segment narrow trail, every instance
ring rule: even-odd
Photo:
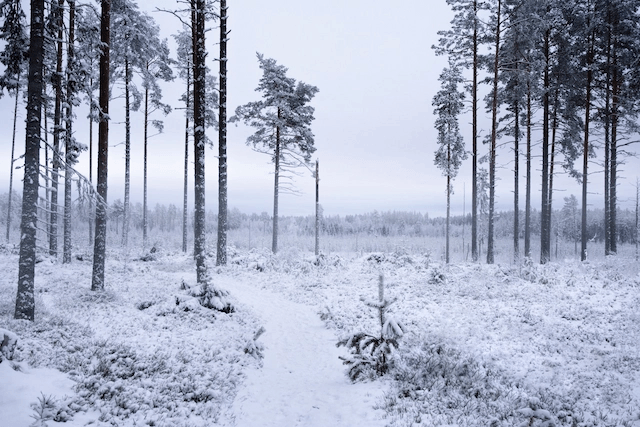
[[[247,374],[247,380],[240,388],[233,406],[230,424],[239,427],[292,427],[296,426],[315,427],[375,427],[384,425],[382,410],[376,410],[372,407],[382,397],[382,386],[378,383],[351,383],[345,374],[345,368],[337,357],[342,353],[335,346],[336,339],[333,333],[325,327],[312,307],[288,301],[280,295],[256,288],[247,284],[234,281],[223,284],[238,301],[251,307],[262,320],[266,331],[259,339],[264,345],[263,368],[251,369]]]

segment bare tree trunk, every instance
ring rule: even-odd
[[[320,214],[319,191],[319,160],[316,160],[316,166],[315,179],[316,189],[315,224],[315,257],[319,256],[320,252],[320,244],[319,240],[320,236]]]
[[[549,251],[550,253],[550,248],[552,224],[553,200],[553,187],[554,177],[555,157],[557,126],[558,120],[557,115],[559,106],[558,105],[558,92],[556,89],[554,100],[552,117],[551,140],[551,149],[549,171],[548,207],[547,218],[547,225],[548,223],[547,231],[548,235],[547,239],[549,243]],[[556,241],[556,260],[557,258],[557,239]],[[556,231],[556,240],[558,235]]]
[[[147,175],[148,133],[149,104],[148,103],[149,91],[148,86],[145,90],[144,124],[144,139],[143,146],[144,156],[143,162],[144,164],[143,169],[143,248],[147,248],[148,238],[148,214],[147,195],[148,197],[147,188]],[[148,69],[148,62],[147,64],[147,71]]]
[[[531,236],[531,138],[532,116],[531,84],[527,80],[527,117],[526,156],[526,177],[525,200],[525,219],[524,242],[524,255],[527,259],[531,257],[531,248],[530,244]]]
[[[92,162],[93,164],[93,117],[90,117],[89,122],[89,180],[92,185],[93,181],[93,177],[92,173],[93,167]],[[93,242],[93,230],[92,226],[93,212],[93,202],[91,198],[89,200],[89,218],[88,222],[89,236],[89,243]],[[93,77],[90,80],[90,86],[93,87]],[[94,108],[91,105],[90,108]]]
[[[473,262],[477,262],[479,258],[478,254],[477,231],[478,216],[477,207],[477,194],[478,190],[477,175],[477,163],[478,159],[477,148],[477,126],[478,70],[478,27],[477,23],[478,19],[477,15],[478,1],[474,0],[473,4],[474,12],[473,49],[473,71],[472,94],[472,185],[472,213],[471,236],[471,249]]]
[[[128,243],[129,220],[130,214],[130,156],[131,134],[130,109],[130,92],[131,70],[128,58],[125,58],[125,189],[124,196],[123,217],[122,240],[122,246],[127,247]]]
[[[581,261],[587,260],[587,243],[588,239],[587,230],[587,208],[588,168],[589,146],[589,131],[592,83],[593,75],[592,67],[594,60],[594,40],[595,36],[593,30],[590,35],[589,45],[587,55],[587,80],[585,110],[585,125],[583,149],[583,165],[582,188],[582,206],[581,229]]]
[[[612,98],[611,145],[611,152],[610,188],[609,192],[610,202],[609,229],[610,247],[612,255],[617,253],[617,187],[617,135],[619,107],[619,97],[620,93],[619,80],[619,74],[617,68],[617,57],[614,44],[613,61]]]
[[[53,142],[52,165],[52,184],[49,241],[49,252],[51,256],[57,257],[58,249],[58,201],[59,173],[61,156],[60,151],[60,136],[62,129],[61,119],[62,97],[62,75],[63,45],[62,41],[63,35],[63,12],[64,0],[59,0],[55,10],[55,19],[58,30],[57,35],[57,59],[55,76],[53,80],[53,84],[55,91],[54,120]]]
[[[219,92],[219,157],[218,218],[217,249],[216,265],[227,265],[227,234],[228,226],[227,203],[227,130],[226,125],[227,79],[227,11],[226,0],[220,0],[220,49],[219,72],[220,83]]]
[[[276,133],[276,142],[274,158],[275,167],[274,180],[274,196],[273,219],[272,248],[273,254],[277,253],[278,247],[278,206],[279,184],[280,160],[280,128],[277,126]],[[280,120],[281,114],[280,107],[278,110],[278,117]]]
[[[607,27],[607,43],[606,56],[607,54],[606,71],[605,100],[604,127],[604,139],[605,143],[604,150],[605,154],[604,161],[604,230],[605,256],[611,255],[610,238],[609,234],[610,230],[610,220],[609,216],[610,210],[610,156],[611,150],[610,137],[611,109],[610,111],[611,83],[611,35],[610,24]],[[608,18],[610,21],[610,13],[607,13]]]
[[[20,74],[18,74],[15,98],[14,110],[13,125],[11,156],[10,173],[9,188],[8,207],[7,206],[6,239],[7,243],[9,243],[10,237],[11,218],[12,210],[13,188],[13,176],[15,156],[15,143],[16,137],[17,115],[18,103],[20,91]]]
[[[487,252],[487,264],[494,264],[494,221],[495,199],[496,148],[497,132],[498,84],[498,75],[500,40],[501,16],[501,5],[502,1],[498,0],[497,5],[497,15],[495,52],[494,61],[493,101],[492,102],[492,125],[489,178],[490,182],[489,189],[489,208],[488,229]]]
[[[187,253],[187,246],[188,234],[187,230],[188,222],[188,173],[189,141],[189,112],[191,93],[190,94],[191,80],[191,65],[189,64],[187,68],[187,88],[185,118],[185,146],[184,167],[183,202],[182,247],[183,252]]]
[[[109,76],[110,54],[110,30],[111,0],[101,0],[101,40],[99,101],[100,109],[100,116],[98,142],[98,157],[97,188],[98,198],[96,206],[95,240],[93,262],[92,291],[103,291],[104,287],[107,223],[107,194],[108,164],[109,112]]]
[[[548,263],[550,259],[550,244],[549,203],[549,105],[549,72],[550,50],[549,42],[550,34],[550,30],[547,30],[544,36],[544,50],[545,66],[544,70],[543,119],[542,154],[542,184],[541,207],[541,230],[540,243],[541,241],[540,264]]]
[[[514,140],[514,214],[513,233],[514,255],[514,262],[517,263],[520,257],[519,240],[519,148],[520,138],[519,115],[520,114],[519,107],[519,102],[516,100],[514,108],[515,122],[515,127],[514,131],[515,135]],[[516,62],[516,74],[518,71],[518,65]]]
[[[205,195],[205,73],[206,66],[205,61],[206,54],[205,41],[205,0],[192,0],[194,24],[192,25],[194,30],[193,44],[194,86],[194,135],[195,191],[194,202],[195,206],[194,223],[194,246],[198,284],[208,286],[208,278],[206,262]]]
[[[18,283],[14,316],[17,319],[24,319],[33,321],[35,317],[35,302],[34,291],[36,252],[36,234],[39,175],[39,168],[40,136],[43,76],[42,76],[44,53],[44,0],[30,0],[30,47],[28,79],[28,92],[25,149],[25,163],[23,187]]]
[[[67,58],[67,91],[66,110],[65,155],[65,192],[64,215],[63,252],[63,263],[71,263],[71,225],[72,203],[72,176],[73,172],[72,165],[75,161],[76,150],[73,143],[73,133],[72,129],[73,121],[73,100],[75,89],[74,63],[75,23],[75,0],[67,0],[69,7],[69,22],[68,35]]]

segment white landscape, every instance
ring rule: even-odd
[[[488,265],[468,263],[446,266],[433,256],[401,250],[385,253],[345,253],[316,257],[291,249],[274,256],[262,250],[241,251],[230,248],[230,266],[210,269],[215,285],[227,291],[235,311],[227,314],[203,308],[187,288],[196,284],[192,256],[162,248],[142,262],[140,253],[109,252],[107,264],[107,290],[102,293],[90,292],[91,262],[75,260],[67,266],[43,257],[36,267],[36,322],[12,319],[18,256],[11,247],[4,247],[0,256],[1,279],[0,328],[17,334],[18,344],[13,359],[0,362],[0,412],[3,426],[343,426],[640,426],[640,267],[633,258],[613,257],[597,262],[560,261],[548,264]],[[339,357],[349,355],[345,347],[335,348],[339,339],[359,331],[380,334],[376,311],[362,302],[377,298],[379,273],[384,274],[386,295],[397,299],[389,311],[406,329],[385,376],[365,375],[352,384]]]

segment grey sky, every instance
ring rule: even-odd
[[[316,108],[313,126],[321,173],[321,202],[326,214],[343,214],[393,210],[428,212],[432,216],[443,215],[445,207],[445,180],[432,162],[436,145],[432,99],[439,87],[437,79],[445,63],[445,59],[435,57],[431,47],[438,40],[437,31],[447,28],[452,15],[444,0],[402,0],[394,3],[378,0],[326,0],[321,2],[298,0],[229,0],[229,113],[239,105],[257,99],[256,88],[260,74],[255,53],[260,52],[289,68],[289,76],[316,86],[321,90],[311,104]],[[268,156],[253,152],[244,142],[252,130],[242,125],[230,125],[228,133],[229,157],[229,205],[245,212],[271,212],[273,200],[273,169]],[[156,203],[181,205],[184,144],[184,119],[182,110],[176,110],[165,119],[165,132],[149,141],[149,200],[152,207]],[[124,154],[123,139],[123,100],[114,100],[111,105],[112,117],[109,164],[109,202],[123,198]],[[281,195],[280,210],[281,214],[310,215],[314,213],[314,182],[309,171],[300,171],[304,174],[295,181],[303,196]],[[142,202],[142,113],[134,113],[132,151],[132,202]],[[5,96],[0,101],[4,119],[0,132],[1,143],[0,188],[8,189],[12,99]],[[513,178],[511,173],[513,153],[505,148],[500,150],[498,162],[503,168],[497,185],[498,209],[512,209]],[[212,150],[207,150],[207,210],[217,210],[217,136],[212,129],[207,133],[216,143]],[[470,160],[466,160],[454,185],[453,214],[462,214],[464,185],[467,197],[466,210],[470,210]],[[180,27],[178,21],[166,13],[152,12],[164,36],[168,38]],[[579,194],[579,186],[571,179],[558,179],[555,207],[564,195]],[[178,108],[182,82],[178,80],[164,88],[165,101]],[[157,0],[153,2],[138,2],[141,9],[151,13],[156,6],[168,9],[177,7],[174,0]],[[75,127],[78,140],[88,141],[85,112],[80,109]],[[218,57],[217,30],[208,33],[207,45],[210,58]],[[534,208],[539,208],[539,158],[534,163]],[[18,125],[17,154],[24,152],[24,114]],[[635,176],[620,184],[622,193],[630,197]],[[468,117],[461,119],[465,142],[470,149]],[[481,129],[484,135],[491,129],[483,107]],[[84,152],[79,170],[88,176],[88,154]],[[21,192],[21,174],[18,170],[13,187]],[[521,210],[524,206],[524,176],[521,180]],[[601,176],[595,175],[594,190],[599,191]],[[600,205],[601,195],[592,195],[593,204]],[[190,182],[190,201],[193,187]]]

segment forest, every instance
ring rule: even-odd
[[[134,0],[0,0],[0,97],[11,98],[13,107],[2,123],[12,130],[8,191],[0,191],[0,223],[5,233],[0,259],[0,359],[0,396],[16,392],[0,409],[10,411],[9,426],[59,424],[109,426],[299,425],[640,426],[638,297],[640,246],[640,182],[635,178],[634,197],[621,198],[621,182],[631,183],[640,127],[640,0],[445,0],[452,18],[448,27],[420,29],[438,34],[434,46],[415,46],[416,51],[430,50],[446,64],[432,86],[437,88],[428,103],[436,136],[427,166],[443,176],[446,214],[384,209],[358,213],[326,212],[314,125],[323,88],[293,78],[287,66],[259,51],[254,55],[256,78],[253,100],[228,109],[229,11],[241,6],[227,0],[176,0],[170,9],[159,3],[151,15]],[[229,203],[230,125],[251,130],[243,143],[268,159],[272,184],[272,212],[244,212]],[[182,199],[172,204],[151,202],[149,171],[161,169],[148,154],[152,138],[164,132],[166,116],[179,109],[182,157],[170,161],[181,166]],[[315,182],[315,204],[306,215],[283,215],[280,197],[298,193],[295,178],[307,173]],[[470,206],[452,211],[456,180],[464,167],[471,180]],[[178,22],[182,30],[163,39],[158,17]],[[124,188],[114,189],[109,179],[114,163],[124,167]],[[205,167],[216,169],[216,203],[208,197]],[[180,86],[179,102],[168,99],[163,91],[169,82]],[[142,201],[132,197],[137,172],[142,171]],[[569,178],[581,192],[573,195],[558,183]],[[510,198],[508,209],[498,208],[498,190]],[[141,162],[130,155],[138,143],[144,152]],[[24,124],[24,150],[16,128]],[[123,128],[123,141],[114,139],[114,129]],[[142,127],[142,138],[133,136],[133,127]],[[75,129],[88,125],[87,139]],[[78,166],[88,160],[88,175]],[[397,148],[388,141],[390,159]],[[122,159],[112,153],[123,148]]]

